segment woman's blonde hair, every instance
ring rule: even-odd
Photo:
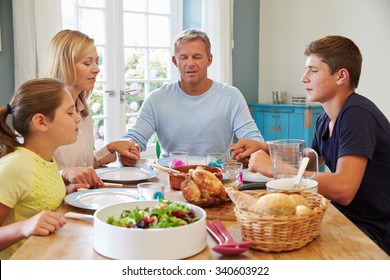
[[[0,157],[14,151],[16,147],[23,145],[18,141],[18,137],[28,138],[31,132],[30,129],[30,124],[33,117],[39,113],[44,115],[50,120],[54,119],[56,110],[62,103],[64,97],[64,93],[68,93],[64,84],[61,80],[48,78],[30,80],[21,85],[14,95],[10,103],[5,106],[0,107]],[[13,130],[7,123],[7,116],[12,115],[12,120]],[[15,133],[16,130],[18,134]]]
[[[76,68],[76,63],[86,56],[86,52],[90,46],[94,45],[94,39],[79,31],[66,29],[61,31],[55,35],[51,41],[47,50],[43,70],[44,68],[43,77],[56,78],[62,80],[66,86],[74,87],[77,81]],[[83,117],[89,116],[89,111],[87,103],[87,99],[91,92],[83,92],[79,95],[79,99],[85,107],[79,114]]]

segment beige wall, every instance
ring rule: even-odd
[[[288,91],[289,96],[306,96],[300,79],[303,73],[305,60],[303,53],[305,45],[311,41],[327,35],[341,35],[351,38],[359,47],[363,56],[363,67],[359,86],[357,92],[371,99],[384,113],[390,120],[390,90],[388,85],[390,81],[390,0],[260,0],[260,46],[259,69],[259,103],[272,103],[271,90],[284,90]]]

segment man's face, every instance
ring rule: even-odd
[[[195,85],[207,79],[207,68],[211,65],[212,59],[212,54],[208,55],[206,49],[205,43],[201,39],[191,40],[192,41],[187,40],[181,41],[177,46],[176,50],[175,55],[172,59],[173,63],[177,66],[181,77],[181,82],[191,85]]]

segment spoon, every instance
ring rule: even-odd
[[[303,175],[307,167],[309,160],[309,158],[308,157],[304,157],[302,160],[301,164],[299,168],[297,176],[293,187],[294,189],[298,188]]]
[[[225,255],[238,255],[248,250],[249,248],[250,247],[238,246],[240,245],[229,243],[231,244],[226,244],[226,240],[225,239],[220,233],[214,225],[208,221],[206,226],[209,233],[216,239],[219,244],[215,246],[211,249],[218,253]]]

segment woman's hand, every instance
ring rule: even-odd
[[[274,176],[273,171],[272,162],[270,157],[264,150],[260,150],[252,154],[249,160],[249,171],[252,172],[256,172],[260,173],[265,176],[273,178],[272,177]]]
[[[109,143],[107,146],[107,148],[111,153],[116,152],[119,154],[121,159],[124,158],[126,163],[127,160],[131,161],[135,161],[139,159],[140,159],[140,145],[135,143],[132,139],[122,139]],[[121,162],[125,165],[123,161]]]

